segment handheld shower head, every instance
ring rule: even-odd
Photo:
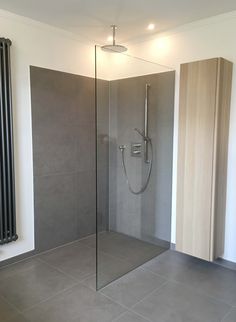
[[[141,136],[142,136],[145,141],[150,141],[151,139],[149,137],[145,136],[143,132],[139,129],[138,128],[134,128],[135,131]]]
[[[143,133],[142,133],[140,129],[136,128],[134,128],[134,132],[135,131],[139,134],[144,138],[145,137]]]

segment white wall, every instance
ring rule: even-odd
[[[87,45],[75,39],[69,34],[65,32],[46,25],[35,22],[29,19],[17,16],[0,10],[0,25],[1,37],[11,38],[13,44],[11,49],[12,57],[12,67],[14,122],[15,152],[16,184],[17,221],[19,238],[17,242],[0,247],[0,261],[34,249],[34,215],[33,192],[33,178],[32,145],[31,115],[30,92],[29,66],[33,65],[62,71],[89,76],[94,76],[94,51],[93,46]]]
[[[178,123],[178,100],[179,74],[180,64],[185,62],[216,57],[223,57],[235,63],[236,63],[236,44],[235,40],[236,32],[236,11],[230,13],[207,19],[183,26],[157,37],[153,37],[149,41],[133,44],[130,48],[131,53],[140,57],[166,65],[172,66],[176,71],[176,86],[175,109],[174,149],[173,180],[173,187],[172,242],[175,242],[176,210],[176,177],[177,155]],[[236,190],[235,186],[236,178],[236,82],[236,68],[234,68],[233,77],[230,129],[229,146],[228,171],[227,198],[227,206],[225,240],[225,249],[224,258],[228,260],[236,262]]]

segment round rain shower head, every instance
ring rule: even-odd
[[[114,53],[121,53],[127,51],[127,48],[125,46],[116,44],[116,32],[117,26],[113,25],[111,25],[111,27],[113,31],[113,41],[112,45],[105,45],[101,47],[102,50],[107,52]]]
[[[114,45],[105,45],[101,47],[102,50],[107,52],[120,53],[127,51],[127,48],[126,47],[121,45],[116,45],[116,44]]]

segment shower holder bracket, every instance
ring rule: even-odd
[[[131,143],[131,156],[134,157],[141,157],[142,153],[142,144],[140,143]]]

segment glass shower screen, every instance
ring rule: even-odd
[[[97,243],[97,290],[161,253],[170,247],[171,221],[172,154],[173,146],[174,90],[174,71],[166,67],[139,59],[123,53],[109,53],[96,46],[95,51],[96,77],[96,135],[97,145],[96,149],[97,193],[97,232],[96,237]]]

